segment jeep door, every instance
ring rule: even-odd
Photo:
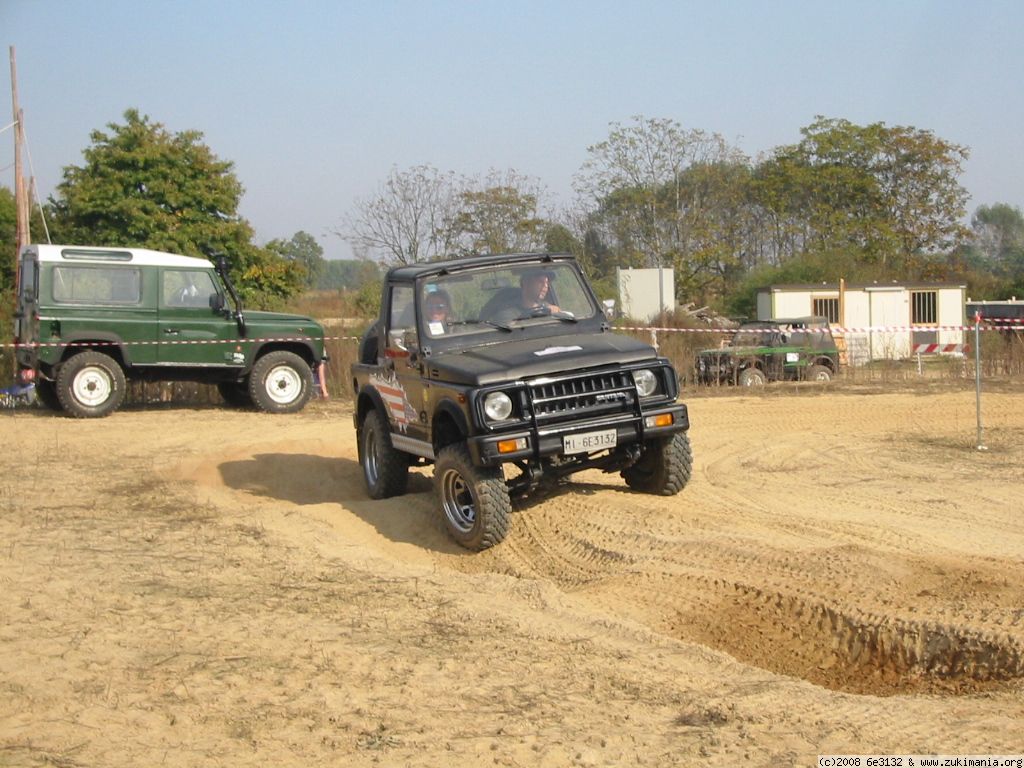
[[[241,338],[236,320],[227,317],[220,311],[214,308],[215,298],[222,294],[210,270],[161,268],[160,273],[159,300],[159,363],[164,365],[244,367],[244,345],[229,342]]]
[[[17,303],[14,316],[14,338],[17,343],[24,345],[31,345],[38,341],[38,329],[34,316],[38,309],[38,262],[31,251],[23,251],[19,264]]]
[[[377,383],[377,389],[384,403],[391,431],[401,444],[403,437],[411,440],[424,441],[428,439],[424,409],[424,385],[420,362],[415,358],[419,353],[418,339],[416,335],[415,292],[412,284],[398,284],[392,287],[389,298],[383,368],[383,375]]]

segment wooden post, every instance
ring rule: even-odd
[[[16,124],[14,130],[15,143],[14,180],[17,224],[16,233],[16,250],[14,255],[15,265],[15,289],[18,290],[18,279],[17,260],[22,248],[28,245],[31,240],[29,225],[29,205],[27,189],[25,185],[22,162],[24,137],[24,117],[18,103],[15,48],[12,44],[9,49],[10,55],[12,104],[12,113]]]

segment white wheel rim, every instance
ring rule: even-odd
[[[94,407],[101,405],[109,399],[113,391],[113,381],[108,371],[98,366],[89,366],[84,368],[75,375],[72,384],[72,391],[76,400],[85,406]]]
[[[265,380],[265,389],[268,396],[277,404],[288,404],[296,400],[302,392],[302,379],[298,372],[288,365],[279,365],[270,370]]]

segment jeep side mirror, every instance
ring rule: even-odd
[[[410,328],[404,331],[402,342],[403,348],[409,352],[408,365],[413,368],[419,364],[418,341],[418,335],[416,329]]]
[[[602,306],[605,316],[610,320],[614,319],[615,315],[615,299],[607,299],[602,301]]]
[[[403,331],[400,329],[392,329],[388,331],[389,341],[388,340],[389,346],[394,347],[405,353],[408,349],[405,345],[405,339]]]
[[[225,300],[222,294],[218,293],[212,293],[209,298],[209,304],[212,310],[217,313],[222,312],[225,307]]]

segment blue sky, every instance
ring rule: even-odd
[[[587,147],[607,137],[610,122],[629,123],[633,115],[674,119],[684,126],[719,133],[751,156],[797,140],[816,115],[921,128],[972,150],[961,181],[971,195],[967,211],[1000,201],[1024,208],[1024,99],[1020,97],[1024,66],[1024,2],[795,2],[518,1],[436,2],[339,2],[239,0],[0,0],[0,29],[5,46],[16,46],[19,94],[39,192],[51,194],[65,166],[80,163],[91,131],[117,121],[132,106],[173,131],[196,129],[219,158],[232,161],[246,191],[240,207],[263,241],[305,230],[318,238],[329,257],[348,257],[348,246],[332,234],[357,199],[371,196],[391,170],[423,163],[469,175],[511,168],[542,181],[554,205],[572,202],[572,179],[587,158]],[[13,163],[13,136],[0,133],[0,168]],[[13,186],[13,169],[3,169],[0,184]],[[4,105],[10,105],[9,77],[3,77]]]

